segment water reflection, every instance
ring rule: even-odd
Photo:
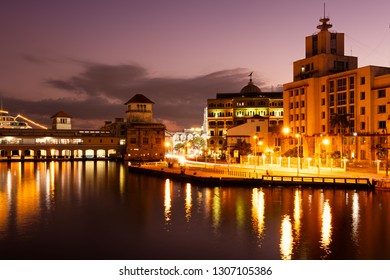
[[[293,245],[293,235],[292,226],[289,215],[286,215],[282,217],[281,229],[280,250],[281,255],[281,259],[286,260],[287,260],[291,259],[292,255]]]
[[[265,221],[265,207],[264,194],[263,190],[255,188],[252,191],[252,225],[258,239],[259,237],[259,239],[263,236],[263,232],[265,227],[264,219]]]
[[[211,209],[212,213],[212,225],[214,229],[215,233],[218,233],[221,223],[222,208],[221,189],[219,188],[214,188],[214,193],[213,193]]]
[[[164,202],[164,214],[166,225],[169,225],[171,220],[171,214],[172,216],[171,209],[172,205],[171,200],[171,181],[168,179],[166,179],[165,182]]]
[[[302,200],[301,196],[302,196],[300,188],[295,190],[294,199],[294,228],[296,239],[299,240],[300,234],[301,224],[302,206]]]
[[[383,222],[390,219],[389,203],[390,192],[357,192],[342,190],[324,190],[297,188],[252,188],[235,186],[207,187],[127,173],[124,166],[105,162],[76,162],[72,163],[58,162],[0,164],[0,258],[19,257],[27,252],[32,259],[42,252],[44,258],[61,255],[70,258],[86,258],[91,257],[119,259],[154,259],[158,253],[158,258],[237,259],[351,259],[390,258],[390,243],[386,238],[390,231],[388,224]]]
[[[191,217],[192,201],[191,184],[187,182],[186,187],[185,205],[185,213],[186,221],[189,222]]]
[[[354,192],[353,196],[352,197],[352,230],[351,228],[352,234],[352,240],[355,244],[356,245],[358,244],[359,234],[359,227],[360,213],[359,200],[359,196],[357,192]]]
[[[2,190],[0,192],[0,239],[2,239],[5,235],[6,229],[8,222],[9,205],[8,196],[8,184],[7,186],[7,190],[6,192]],[[8,173],[7,176],[8,178]]]
[[[330,244],[332,240],[332,219],[331,208],[329,204],[329,199],[324,202],[322,214],[321,239],[320,244],[321,242],[321,248],[324,250],[325,254],[323,257],[324,258],[331,253],[330,248]]]

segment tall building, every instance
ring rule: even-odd
[[[390,67],[368,66],[358,68],[358,57],[344,55],[344,34],[330,31],[331,25],[327,17],[320,19],[319,32],[306,38],[306,57],[293,63],[293,82],[284,84],[283,89],[284,111],[284,125],[289,127],[291,134],[301,134],[304,156],[312,157],[325,152],[337,151],[341,157],[363,161],[376,160],[376,145],[387,142],[388,130],[390,128],[387,124],[390,120],[390,106],[389,102],[390,94]],[[332,140],[327,148],[322,143],[322,139],[326,136]]]
[[[155,103],[141,94],[137,94],[124,104],[127,105],[126,118],[126,127],[127,139],[125,159],[128,160],[136,160],[145,161],[160,160],[164,159],[165,153],[165,132],[166,128],[164,124],[153,122],[153,116],[152,105]]]
[[[216,99],[207,99],[207,117],[208,139],[208,146],[211,153],[221,155],[226,149],[226,138],[227,130],[233,127],[244,124],[250,119],[256,116],[265,117],[269,119],[269,127],[283,126],[283,105],[282,92],[262,92],[260,88],[255,85],[252,80],[252,75],[250,75],[250,79],[247,85],[242,88],[240,92],[234,93],[216,93]]]

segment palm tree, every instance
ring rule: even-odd
[[[341,158],[343,157],[343,153],[342,136],[346,131],[346,129],[350,127],[349,116],[351,115],[347,114],[332,114],[330,118],[330,126],[337,134],[339,139],[340,147],[340,154]]]

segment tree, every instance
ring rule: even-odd
[[[189,142],[191,144],[192,148],[199,151],[204,149],[206,145],[206,143],[205,139],[200,136],[195,136],[192,141],[191,139]]]
[[[340,148],[340,155],[344,155],[343,154],[342,137],[343,135],[346,131],[346,129],[350,127],[349,116],[351,115],[347,114],[333,114],[335,115],[331,115],[330,122],[330,127],[337,132],[338,138],[339,138]]]
[[[245,156],[251,153],[252,152],[251,148],[251,144],[248,143],[247,144],[245,140],[243,141],[237,142],[235,146],[230,150],[230,154],[233,158],[234,154],[234,150],[238,150],[239,151],[239,155]]]
[[[182,152],[183,151],[185,146],[184,143],[177,143],[174,148],[174,150],[178,153]]]

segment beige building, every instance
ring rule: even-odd
[[[222,155],[226,150],[227,145],[226,140],[227,131],[232,128],[246,123],[255,116],[263,117],[268,119],[268,123],[271,128],[280,127],[283,125],[283,105],[282,92],[262,92],[260,88],[255,85],[252,80],[251,74],[250,79],[247,85],[242,88],[240,92],[236,93],[217,93],[216,98],[207,100],[207,121],[208,145],[211,154],[215,154]],[[254,135],[256,131],[248,132],[247,135]]]
[[[60,111],[51,117],[52,121],[52,129],[64,130],[68,130],[72,129],[71,118],[71,116],[66,113],[62,111]]]
[[[236,148],[236,146],[243,142],[250,144],[251,148],[251,156],[259,157],[268,153],[273,153],[274,143],[270,142],[271,133],[269,131],[269,118],[265,117],[255,116],[246,121],[246,123],[233,127],[227,130],[226,140],[227,144],[227,154],[230,156],[231,162],[238,162],[238,158],[242,156]]]
[[[293,75],[293,82],[285,84],[283,89],[284,109],[284,125],[290,128],[291,136],[290,146],[296,141],[295,135],[299,134],[302,138],[303,153],[307,158],[325,154],[329,155],[337,153],[346,159],[370,163],[372,161],[377,159],[377,152],[376,145],[381,144],[387,145],[387,141],[390,117],[390,107],[389,103],[390,93],[390,67],[368,66],[358,68],[358,58],[344,55],[344,34],[329,31],[332,26],[329,22],[329,18],[322,18],[318,26],[319,32],[306,38],[306,58],[294,62]],[[345,119],[348,126],[335,126],[336,119]],[[324,145],[323,140],[326,136],[330,141],[330,145]]]
[[[148,161],[160,160],[164,159],[165,153],[165,132],[166,128],[164,124],[153,122],[152,106],[154,103],[142,94],[137,94],[124,104],[127,105],[126,118],[126,149],[125,160]]]

